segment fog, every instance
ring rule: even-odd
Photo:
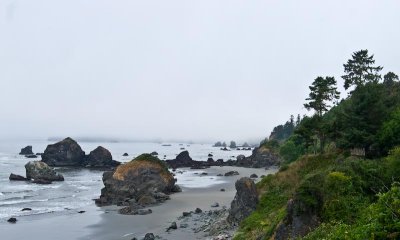
[[[291,114],[307,114],[303,106],[308,93],[308,87],[317,76],[335,76],[340,86],[342,82],[343,65],[355,50],[367,49],[375,55],[376,63],[384,66],[383,73],[390,71],[400,74],[400,27],[400,1],[272,1],[204,0],[200,1],[66,0],[0,0],[0,138],[45,138],[53,136],[104,137],[144,140],[214,141],[218,140],[257,141],[268,136],[273,127],[288,120]]]

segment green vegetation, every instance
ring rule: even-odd
[[[136,162],[144,161],[142,162],[146,162],[155,163],[161,166],[167,171],[168,171],[168,167],[165,162],[161,160],[157,157],[150,154],[145,153],[138,156],[130,162],[138,161]]]
[[[335,78],[331,77],[317,77],[310,87],[310,93],[304,105],[308,110],[314,110],[314,115],[304,117],[295,122],[293,116],[286,124],[275,127],[269,140],[262,142],[262,146],[270,148],[273,152],[279,154],[283,160],[279,173],[265,177],[257,185],[260,195],[260,202],[256,211],[242,222],[235,236],[235,240],[266,239],[274,238],[279,226],[286,224],[292,217],[308,213],[317,217],[319,226],[308,233],[303,239],[400,239],[400,85],[398,76],[392,72],[388,72],[382,79],[380,72],[383,68],[375,65],[375,61],[366,49],[353,53],[351,60],[344,64],[345,72],[343,76],[345,89],[353,88],[345,99],[337,103],[338,95]],[[296,202],[294,212],[289,214],[287,207],[289,199]]]

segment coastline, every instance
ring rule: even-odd
[[[11,240],[31,238],[36,239],[40,238],[65,240],[78,239],[85,240],[87,239],[122,240],[135,238],[142,239],[146,233],[153,233],[160,236],[163,239],[205,239],[204,232],[194,233],[191,228],[181,228],[168,232],[166,230],[172,222],[176,221],[179,225],[178,217],[182,216],[182,212],[189,212],[199,208],[205,211],[220,209],[225,205],[228,209],[236,193],[235,186],[235,181],[242,177],[248,177],[254,173],[259,176],[275,173],[276,169],[266,170],[262,168],[257,169],[253,168],[231,167],[212,167],[208,169],[200,170],[196,170],[197,173],[208,172],[207,176],[201,178],[215,178],[217,174],[222,174],[234,170],[238,171],[241,175],[226,177],[221,177],[225,181],[217,181],[218,183],[209,187],[201,188],[193,188],[182,186],[182,193],[171,194],[171,199],[160,205],[151,207],[153,213],[149,215],[139,216],[129,216],[118,214],[116,206],[96,207],[94,203],[82,209],[86,213],[80,214],[76,212],[63,215],[48,215],[23,217],[19,218],[17,224],[0,223],[0,231],[5,238]],[[220,207],[216,208],[210,207],[214,202],[218,202]],[[219,191],[222,187],[226,190],[223,192]],[[45,227],[51,225],[51,229]],[[261,179],[257,177],[256,181]]]

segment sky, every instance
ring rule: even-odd
[[[199,1],[175,0],[164,1],[104,0],[0,0],[0,138],[45,138],[55,136],[105,137],[144,140],[230,141],[258,141],[268,136],[274,126],[285,123],[292,114],[307,114],[303,106],[309,92],[308,87],[317,76],[334,76],[342,87],[343,65],[353,52],[364,49],[375,55],[376,64],[384,66],[383,73],[390,71],[400,74],[400,1],[341,0],[331,1],[283,1],[203,0]]]

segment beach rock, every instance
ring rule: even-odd
[[[90,167],[96,168],[113,167],[117,166],[121,163],[112,159],[112,155],[111,154],[108,150],[101,146],[98,146],[97,148],[90,152],[86,159],[85,166]]]
[[[214,156],[212,155],[214,154],[209,153],[208,156],[209,158]]]
[[[29,208],[24,208],[20,211],[31,211],[33,209]]]
[[[257,175],[253,173],[253,174],[250,175],[250,178],[258,178],[258,175]]]
[[[18,220],[14,217],[12,217],[8,219],[7,222],[12,223],[16,223],[17,221]]]
[[[227,191],[223,188],[219,190],[222,192],[224,192]]]
[[[177,223],[176,222],[172,222],[170,226],[167,228],[167,232],[171,230],[176,230],[177,228]]]
[[[144,238],[143,240],[155,240],[155,237],[153,233],[147,233]]]
[[[82,210],[77,212],[80,214],[82,214],[86,212],[87,211]]]
[[[232,176],[239,175],[239,172],[235,171],[230,171],[226,173],[225,172],[224,176]]]
[[[183,212],[182,215],[183,217],[187,217],[191,215],[191,212]]]
[[[41,161],[30,161],[25,165],[26,173],[26,178],[29,179],[34,179],[34,183],[45,184],[47,184],[47,182],[58,181],[64,181],[64,177],[60,174],[55,172],[57,171],[50,167],[45,163]]]
[[[169,166],[170,167],[175,169],[177,168],[188,167],[192,167],[196,165],[192,158],[190,156],[188,151],[184,151],[177,155],[177,157],[173,160],[168,160],[166,161]]]
[[[240,155],[237,157],[236,166],[244,167],[257,168],[264,168],[274,166],[276,166],[280,164],[280,160],[279,156],[273,153],[268,147],[262,146],[254,149],[251,156],[247,157],[242,157],[244,156]]]
[[[152,213],[152,210],[150,209],[140,209],[137,211],[137,215],[147,215]]]
[[[180,223],[179,227],[182,228],[187,228],[190,226],[186,223]]]
[[[212,204],[211,207],[215,207],[213,208],[218,207],[219,207],[219,203],[216,202]]]
[[[51,166],[84,166],[85,162],[85,152],[81,148],[77,142],[72,139],[68,137],[61,141],[54,144],[48,145],[44,152],[42,156],[42,161]]]
[[[196,214],[198,214],[202,213],[202,210],[200,208],[196,208],[195,211]]]
[[[234,199],[231,204],[231,208],[229,212],[229,215],[227,219],[232,225],[238,225],[241,221],[247,217],[255,210],[258,203],[258,194],[255,183],[249,178],[245,177],[240,179],[235,183],[235,187],[237,191]]]
[[[113,171],[104,172],[103,177],[103,182],[105,186],[101,191],[101,197],[95,201],[97,205],[106,205],[117,204],[128,200],[129,199],[135,200],[146,205],[154,202],[153,198],[158,202],[162,202],[159,193],[168,194],[175,192],[179,189],[175,184],[175,180],[170,172],[164,162],[149,154],[142,154],[133,160],[119,166]]]
[[[217,174],[217,176],[225,176],[222,174]]]
[[[32,150],[32,146],[27,146],[23,148],[22,148],[19,154],[20,155],[32,155],[34,154]]]
[[[129,154],[127,153],[125,153],[121,156],[129,156]]]
[[[27,181],[28,179],[22,176],[11,173],[9,177],[9,180],[12,181]]]
[[[152,154],[150,155],[154,156],[158,156],[158,153],[155,151],[154,151],[150,153]]]
[[[144,206],[153,204],[157,203],[156,199],[153,196],[149,195],[145,195],[141,197],[140,198],[137,202],[141,205]]]
[[[174,193],[182,192],[182,190],[180,186],[176,184],[172,187],[171,192]]]
[[[26,158],[37,158],[38,156],[34,154],[30,154],[32,155],[25,155]]]
[[[199,175],[201,176],[207,176],[209,174],[205,172],[204,172]]]

